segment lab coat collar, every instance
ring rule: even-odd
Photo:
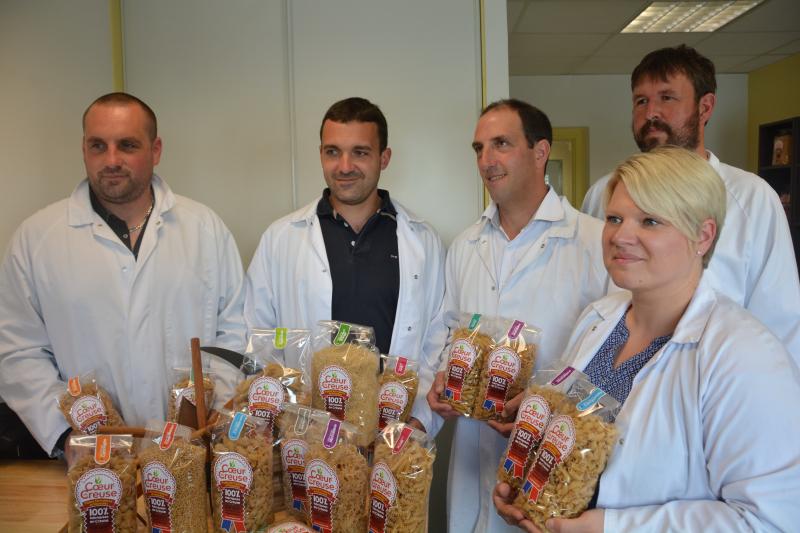
[[[309,225],[313,224],[317,216],[317,206],[321,197],[308,204],[304,207],[292,213],[289,220],[290,224],[304,224]],[[392,199],[392,204],[397,212],[397,216],[411,223],[423,224],[425,222],[423,218],[419,217],[406,209],[400,204],[396,200]]]
[[[78,184],[71,194],[68,203],[68,225],[75,227],[95,223],[95,217],[99,217],[92,207],[89,192],[89,188],[88,177]],[[160,218],[174,206],[176,201],[175,196],[165,181],[157,175],[153,174],[151,182],[155,197],[154,212],[155,218]]]
[[[547,233],[547,238],[573,238],[577,230],[578,213],[569,203],[565,197],[559,197],[551,187],[531,220],[538,220],[547,221],[552,223]],[[477,241],[493,220],[499,220],[498,206],[492,200],[480,217],[481,218],[470,227],[466,236],[468,241]]]

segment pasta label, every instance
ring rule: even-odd
[[[105,407],[100,399],[96,396],[89,396],[87,395],[80,398],[75,401],[69,411],[72,420],[82,433],[91,435],[96,433],[98,427],[106,425],[107,421],[107,413]]]
[[[531,453],[544,434],[551,412],[548,402],[541,395],[532,395],[525,399],[520,406],[514,428],[510,438],[508,451],[504,460],[503,467],[508,474],[520,480],[523,478],[524,470]]]
[[[447,380],[445,394],[447,398],[456,401],[460,401],[463,387],[464,381],[472,368],[477,358],[477,349],[467,340],[462,338],[454,341],[450,348],[447,372]]]
[[[540,447],[534,464],[529,471],[522,491],[530,502],[537,502],[538,498],[552,471],[567,458],[574,446],[576,436],[574,424],[571,417],[566,415],[558,415],[553,417],[547,428],[544,439]]]
[[[274,348],[279,349],[285,349],[287,342],[287,328],[280,327],[275,329],[275,335],[273,339],[273,344]]]
[[[284,392],[282,384],[274,378],[265,376],[261,376],[252,381],[248,391],[248,409],[251,415],[265,419],[271,432],[276,417],[280,414],[284,398]]]
[[[87,533],[114,533],[115,515],[120,504],[123,491],[121,480],[114,471],[104,468],[95,468],[84,473],[79,479],[75,486],[75,498],[83,519],[83,530]]]
[[[71,396],[75,397],[79,396],[82,390],[80,382],[80,376],[76,376],[68,379],[68,391]]]
[[[216,485],[221,497],[221,528],[226,531],[246,532],[245,521],[245,498],[250,490],[253,479],[253,469],[245,457],[235,452],[223,452],[217,458],[213,467],[213,474]]]
[[[407,443],[413,432],[412,428],[408,426],[404,426],[392,450],[392,454],[394,455],[400,452],[404,448]]]
[[[552,385],[559,385],[563,382],[576,370],[572,367],[565,367],[559,375],[552,379],[550,383]]]
[[[370,482],[371,494],[369,528],[369,533],[384,533],[388,514],[390,509],[394,505],[397,495],[397,482],[388,465],[384,462],[379,462],[373,468]]]
[[[305,456],[307,449],[307,445],[305,441],[298,439],[290,439],[284,443],[281,452],[282,463],[285,471],[288,475],[291,493],[292,508],[305,512],[307,509],[307,496],[305,476]]]
[[[488,374],[488,381],[483,407],[486,410],[494,409],[496,413],[503,410],[507,394],[509,389],[519,373],[521,366],[521,361],[517,352],[508,347],[503,346],[495,349],[489,354],[487,362]]]
[[[164,427],[162,434],[159,440],[159,448],[163,451],[168,450],[171,446],[174,440],[175,435],[178,425],[174,422],[167,422]]]
[[[399,420],[408,402],[408,392],[405,386],[399,382],[388,382],[383,385],[379,391],[378,399],[379,417],[379,430],[384,429],[389,422]]]
[[[333,415],[340,420],[345,420],[345,415],[346,405],[352,393],[352,380],[349,374],[342,367],[335,365],[328,365],[320,373],[318,383],[318,387],[325,404],[325,410]]]
[[[340,488],[339,480],[334,470],[329,467],[327,463],[319,459],[313,459],[306,467],[305,475],[309,500],[311,520],[313,529],[322,533],[333,533],[333,523],[332,518],[333,510]]]
[[[156,461],[151,461],[144,466],[141,471],[142,484],[144,499],[150,514],[151,526],[154,531],[158,530],[162,533],[170,533],[172,529],[171,514],[177,488],[176,480],[163,463]]]

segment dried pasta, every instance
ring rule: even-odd
[[[441,400],[449,404],[456,410],[466,416],[472,416],[475,402],[479,394],[479,382],[485,356],[490,351],[493,341],[491,337],[478,331],[478,329],[470,329],[462,327],[453,332],[449,351],[447,368],[445,376],[446,384]]]
[[[114,406],[111,398],[105,390],[97,384],[92,373],[83,376],[70,379],[67,389],[57,400],[59,408],[67,421],[74,430],[83,434],[95,434],[98,427],[107,425],[116,426],[124,425],[122,418]]]
[[[69,490],[69,506],[68,533],[86,533],[99,530],[115,531],[119,533],[135,533],[137,527],[136,516],[136,462],[131,452],[132,438],[125,436],[72,436],[70,440],[70,464],[67,475]],[[108,455],[98,460],[95,454],[97,439],[105,439]]]
[[[194,443],[182,438],[175,438],[165,450],[151,439],[144,439],[138,458],[149,527],[153,530],[169,530],[175,533],[189,533],[206,530],[208,525],[206,479],[206,449],[200,442]],[[166,438],[162,435],[162,443]]]
[[[369,531],[377,533],[426,533],[428,497],[433,474],[433,464],[435,457],[435,447],[432,440],[425,434],[403,424],[394,422],[385,428],[376,443],[373,469],[370,477],[371,495],[367,510],[369,514]]]
[[[195,405],[195,391],[194,382],[189,376],[189,372],[187,369],[185,372],[179,371],[186,376],[177,380],[172,386],[170,392],[170,400],[168,404],[168,408],[167,421],[180,422],[178,419],[180,406],[184,397],[190,404]],[[204,374],[203,379],[205,403],[208,409],[212,405],[214,397],[215,381],[212,375],[208,374]]]
[[[384,367],[378,382],[378,411],[379,417],[378,430],[383,430],[387,424],[393,421],[407,422],[409,418],[418,389],[419,381],[417,370],[418,363],[414,361],[409,361],[401,357],[389,356],[385,358]]]
[[[274,425],[274,421],[282,413],[284,404],[288,402],[307,405],[310,403],[306,384],[301,370],[286,367],[274,362],[265,365],[261,371],[248,377],[237,385],[233,401],[233,409],[242,412],[265,419],[270,430]]]
[[[273,495],[272,478],[273,456],[272,452],[273,444],[271,436],[264,433],[266,428],[263,420],[238,413],[237,415],[247,418],[239,435],[230,429],[235,425],[230,414],[223,414],[212,432],[212,444],[213,460],[211,468],[212,509],[215,532],[228,533],[234,526],[238,532],[244,528],[248,531],[256,531],[265,527],[273,519]]]

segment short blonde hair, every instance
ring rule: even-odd
[[[661,146],[644,153],[634,154],[616,168],[605,190],[603,201],[606,208],[618,182],[624,183],[631,198],[642,211],[665,220],[681,232],[691,242],[697,242],[702,223],[710,218],[716,222],[717,230],[713,243],[703,258],[703,268],[707,267],[722,229],[726,211],[726,190],[721,178],[708,162],[696,153],[676,146]]]

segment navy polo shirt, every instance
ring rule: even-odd
[[[377,212],[365,223],[361,231],[357,234],[350,226],[333,208],[330,202],[330,190],[326,188],[317,206],[317,212],[324,241],[332,279],[332,301],[331,316],[333,320],[372,326],[376,335],[376,343],[381,352],[385,354],[389,352],[397,307],[400,280],[397,232],[397,212],[391,202],[388,191],[378,189],[381,205]]]

